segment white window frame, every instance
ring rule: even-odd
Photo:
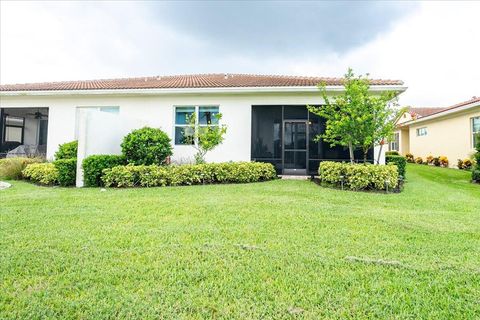
[[[17,142],[21,144],[24,144],[25,134],[25,117],[5,115],[4,120],[4,128],[1,128],[5,131],[3,133],[3,138],[4,142]],[[20,141],[12,140],[7,140],[7,139],[9,128],[21,129],[20,136]],[[8,118],[17,119],[21,119],[22,123],[22,125],[12,124],[8,124],[7,121]]]
[[[400,137],[400,133],[399,132],[395,132],[392,141],[390,143],[390,151],[400,151],[399,148]]]
[[[217,104],[203,104],[201,105],[198,104],[194,105],[174,105],[173,108],[173,137],[174,145],[177,146],[184,146],[188,147],[193,145],[197,145],[198,141],[194,140],[194,144],[177,144],[176,140],[176,129],[177,127],[181,127],[185,128],[189,127],[189,124],[177,124],[176,121],[176,114],[177,108],[194,108],[195,118],[195,128],[204,127],[206,127],[210,125],[206,124],[199,124],[199,116],[200,108],[203,107],[209,107],[218,108],[218,113],[220,113],[220,106]],[[220,125],[220,120],[218,124],[209,124],[212,125],[216,126]]]
[[[471,142],[472,148],[475,148],[475,136],[476,134],[480,134],[480,131],[474,131],[474,121],[477,120],[480,122],[480,116],[476,116],[478,117],[472,117],[470,122],[471,126]]]
[[[419,137],[426,136],[428,133],[427,127],[419,127],[421,128],[417,128],[416,131],[416,136]],[[422,129],[424,133],[422,134],[421,135],[421,131]]]

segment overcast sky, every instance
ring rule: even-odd
[[[480,2],[271,2],[139,2],[120,2],[66,1],[44,2],[2,1],[0,7],[0,84],[16,83],[195,73],[244,73],[331,76],[342,76],[350,66],[358,73],[369,73],[373,78],[402,79],[409,88],[402,96],[400,102],[405,105],[426,106],[447,106],[480,95]]]

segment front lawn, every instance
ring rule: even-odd
[[[480,186],[469,183],[469,172],[409,164],[405,191],[400,194],[359,193],[322,188],[309,181],[289,180],[237,185],[218,185],[140,189],[108,189],[105,193],[97,189],[48,188],[15,181],[12,188],[0,192],[0,318],[154,318],[312,318],[480,318]]]

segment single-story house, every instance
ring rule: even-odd
[[[224,143],[207,155],[207,161],[261,161],[273,163],[280,174],[311,174],[316,172],[320,161],[348,159],[348,150],[342,147],[333,147],[321,141],[316,142],[312,139],[325,128],[322,118],[308,112],[306,105],[320,105],[324,102],[317,87],[320,82],[324,82],[328,93],[333,95],[344,90],[341,78],[302,77],[298,76],[273,76],[238,74],[201,74],[197,75],[163,76],[120,79],[0,85],[0,150],[4,155],[19,146],[27,146],[29,150],[43,150],[49,159],[53,158],[59,144],[79,139],[79,153],[84,156],[97,153],[119,153],[121,138],[132,129],[146,125],[160,128],[170,135],[175,150],[171,161],[178,162],[192,161],[194,150],[192,146],[185,144],[184,136],[187,116],[195,112],[200,125],[204,125],[215,114],[220,112],[223,116],[221,120],[228,128]],[[407,89],[400,80],[371,80],[371,92],[391,90],[401,93]],[[374,161],[373,149],[368,159]]]
[[[455,166],[457,162],[456,160],[469,158],[474,152],[474,148],[476,141],[476,134],[480,132],[480,97],[474,97],[471,99],[446,108],[411,108],[398,121],[394,139],[390,143],[390,150],[395,150],[404,155],[410,153],[417,157],[421,157],[425,160],[426,156],[446,156],[449,160],[451,166]]]

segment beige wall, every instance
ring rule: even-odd
[[[479,106],[464,112],[445,116],[445,117],[433,119],[429,121],[424,121],[410,125],[409,132],[409,152],[415,156],[424,158],[430,155],[435,156],[447,156],[450,166],[456,166],[457,159],[464,159],[469,157],[474,151],[472,144],[472,137],[471,118],[480,116],[480,106]],[[417,128],[422,128],[427,127],[427,135],[423,136],[417,136],[416,132]]]
[[[411,116],[410,112],[406,111],[408,112],[404,112],[402,116],[400,116],[400,117],[396,123],[399,124],[413,120],[412,116]]]
[[[400,154],[405,155],[410,152],[410,145],[409,132],[408,128],[406,129],[399,130],[400,135],[399,148],[401,150],[398,150]]]
[[[398,150],[394,150],[397,151],[402,155],[406,155],[409,151],[409,132],[408,127],[406,128],[394,130],[396,135],[398,133],[399,137],[398,146]],[[410,121],[413,119],[409,111],[406,112],[404,112],[402,116],[397,120],[396,124],[399,125],[406,122]],[[391,146],[388,150],[392,150]]]

